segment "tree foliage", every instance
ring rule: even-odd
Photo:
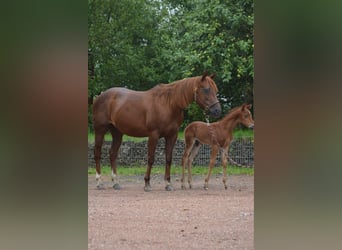
[[[88,61],[88,92],[90,103],[93,97],[108,88],[115,86],[123,86],[137,90],[146,90],[160,83],[168,83],[176,80],[201,74],[205,71],[216,74],[215,82],[218,84],[220,101],[225,111],[246,102],[253,103],[253,80],[254,76],[253,51],[253,29],[254,17],[252,0],[201,0],[197,1],[181,0],[89,0],[88,27],[89,32]],[[187,123],[193,120],[203,120],[203,115],[196,105],[191,105],[186,115]]]

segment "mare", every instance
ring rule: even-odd
[[[146,91],[135,91],[124,88],[117,87],[111,88],[100,94],[94,102],[93,109],[93,120],[95,136],[94,159],[95,157],[97,186],[100,190],[104,186],[101,182],[101,170],[100,166],[101,150],[105,133],[109,130],[112,136],[112,142],[110,152],[110,161],[112,172],[113,189],[121,189],[117,179],[116,160],[121,143],[123,134],[135,137],[148,137],[148,161],[146,173],[144,177],[145,183],[144,191],[151,191],[150,178],[151,169],[154,162],[154,155],[159,138],[165,137],[165,151],[166,163],[164,179],[166,183],[165,189],[168,191],[174,190],[170,182],[170,170],[172,158],[172,153],[178,134],[179,128],[184,118],[184,110],[188,105],[194,101],[211,116],[215,117],[219,117],[221,113],[221,107],[217,97],[218,88],[213,80],[214,75],[209,76],[206,72],[201,76],[193,77],[179,80],[169,84],[160,84]]]
[[[201,144],[207,144],[211,146],[211,153],[209,167],[205,180],[204,189],[208,189],[208,183],[212,169],[215,163],[218,151],[221,149],[221,158],[223,170],[223,184],[227,190],[227,183],[226,185],[227,175],[226,171],[227,169],[227,159],[230,142],[231,142],[234,128],[240,123],[249,128],[254,128],[254,122],[250,111],[251,105],[244,104],[233,109],[222,119],[213,123],[208,123],[197,121],[191,123],[184,129],[185,149],[182,159],[182,169],[181,188],[185,190],[185,179],[184,177],[185,165],[187,165],[188,171],[188,180],[189,188],[192,188],[191,168],[192,162],[199,150]]]

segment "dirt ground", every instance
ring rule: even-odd
[[[125,177],[120,177],[121,190],[113,190],[109,176],[103,176],[105,190],[96,190],[95,176],[89,176],[88,183],[88,249],[188,249],[244,249],[249,250],[254,248],[253,242],[254,236],[254,176],[228,176],[228,190],[224,189],[222,182],[222,175],[212,176],[209,182],[209,190],[203,190],[204,176],[193,176],[193,189],[182,190],[178,176],[172,176],[171,180],[175,190],[170,192],[164,190],[163,175],[153,175],[151,178],[152,192],[143,192],[144,181],[143,176]]]

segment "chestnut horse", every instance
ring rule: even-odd
[[[144,177],[145,183],[144,191],[151,191],[150,178],[151,169],[154,162],[154,155],[159,138],[165,137],[165,146],[166,166],[164,179],[166,183],[165,189],[169,191],[173,189],[170,182],[170,170],[172,158],[172,153],[177,137],[179,128],[184,118],[184,110],[188,105],[194,101],[211,116],[218,117],[221,113],[221,107],[217,98],[217,87],[215,83],[212,79],[214,75],[209,76],[205,72],[203,76],[191,77],[168,84],[160,84],[146,91],[135,91],[124,88],[115,87],[107,90],[97,97],[94,103],[93,110],[93,120],[95,135],[95,145],[94,152],[96,167],[96,173],[97,187],[102,189],[100,164],[101,150],[105,133],[109,130],[112,136],[112,143],[110,153],[110,160],[112,172],[113,189],[120,189],[117,179],[116,160],[121,143],[123,134],[135,137],[148,137],[148,164],[146,173]]]
[[[199,150],[201,144],[207,144],[211,146],[211,154],[208,172],[205,179],[204,189],[208,189],[208,183],[212,169],[215,163],[218,151],[221,149],[221,156],[223,171],[223,184],[227,190],[226,179],[227,181],[227,157],[230,143],[232,139],[233,129],[240,123],[249,128],[254,128],[254,122],[250,111],[251,105],[244,104],[233,109],[221,120],[213,123],[207,123],[198,121],[190,123],[184,130],[185,144],[185,149],[182,160],[182,172],[181,185],[182,189],[185,189],[185,177],[184,179],[185,164],[188,168],[188,178],[189,188],[192,189],[191,166],[192,162]]]

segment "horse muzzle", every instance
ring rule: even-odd
[[[254,123],[253,123],[249,125],[248,128],[253,129],[254,129]]]
[[[212,104],[208,107],[208,111],[207,113],[211,116],[215,118],[217,118],[221,115],[221,111],[222,112],[220,103],[218,101]]]

